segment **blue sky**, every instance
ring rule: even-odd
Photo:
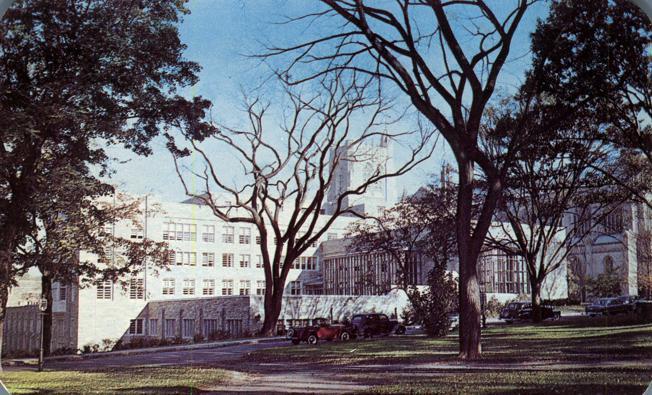
[[[260,53],[263,49],[262,43],[269,42],[283,44],[296,43],[306,32],[298,25],[278,25],[285,15],[299,15],[317,3],[301,0],[259,0],[255,1],[233,0],[193,0],[188,4],[192,14],[186,16],[180,28],[181,39],[188,47],[185,57],[202,65],[199,83],[183,92],[186,96],[201,95],[211,100],[214,106],[213,113],[221,120],[231,124],[241,123],[245,117],[240,108],[244,91],[250,93],[255,89],[264,96],[274,98],[274,89],[265,84],[270,74],[269,67],[258,60],[243,55]],[[171,157],[165,148],[163,139],[157,139],[153,144],[154,154],[149,157],[138,157],[116,148],[110,151],[121,161],[115,163],[115,173],[111,179],[120,189],[137,194],[152,194],[169,201],[179,201],[185,198],[181,184],[177,178]],[[546,8],[543,3],[529,11],[522,23],[511,50],[511,57],[502,74],[497,90],[508,92],[518,85],[529,62],[529,34],[534,28],[537,17],[544,15]],[[431,159],[396,182],[399,194],[403,191],[411,192],[430,180],[428,176],[438,173],[439,167],[444,160],[453,161],[445,144],[441,144]],[[227,153],[218,150],[211,152],[218,160],[229,157]],[[326,26],[312,26],[311,29],[326,29]],[[507,0],[497,0],[498,5],[506,4]]]

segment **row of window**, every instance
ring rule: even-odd
[[[197,225],[185,223],[165,222],[163,230],[163,240],[190,241],[197,241]],[[215,225],[201,225],[201,240],[205,242],[215,242]],[[231,226],[224,226],[222,232],[222,243],[233,244],[235,241],[235,227]],[[251,228],[240,227],[238,235],[238,244],[251,244]],[[132,238],[142,238],[143,232],[141,228],[132,228]],[[338,239],[337,233],[327,233],[327,240]],[[258,234],[255,238],[255,244],[261,245],[261,238]],[[297,237],[303,237],[305,233],[299,233]],[[316,247],[317,243],[316,241],[311,244],[312,247]],[[274,238],[274,243],[277,244],[277,238]]]
[[[176,337],[179,335],[184,338],[191,338],[196,334],[195,319],[180,319],[181,327],[177,328],[177,319],[165,319],[161,329],[163,333],[159,333],[159,319],[149,319],[149,336],[157,336],[162,335],[166,337]],[[217,319],[205,319],[200,320],[202,332],[206,337],[218,332],[219,328]],[[224,322],[224,329],[233,335],[238,336],[242,334],[242,320],[228,319]],[[145,335],[145,319],[131,319],[128,333],[131,335]],[[180,329],[179,333],[176,329]]]
[[[197,253],[193,252],[171,251],[169,255],[169,264],[179,266],[197,266]],[[317,257],[303,257],[295,260],[292,265],[292,269],[309,270],[317,270]],[[201,264],[205,267],[214,267],[216,262],[215,253],[203,252],[201,255]],[[232,253],[222,253],[221,262],[222,267],[234,267],[235,255]],[[247,268],[251,267],[251,254],[239,254],[238,266],[241,268]],[[255,268],[261,268],[263,264],[261,255],[256,255]]]
[[[196,279],[182,279],[181,295],[196,295]],[[201,295],[208,296],[216,295],[216,284],[214,279],[204,279],[202,282]],[[175,279],[163,279],[162,295],[175,295],[177,291],[177,283]],[[226,279],[222,281],[221,295],[234,295],[234,280],[230,279]],[[251,292],[251,280],[239,280],[239,295],[249,295]],[[265,289],[265,280],[256,280],[256,295],[264,295]]]

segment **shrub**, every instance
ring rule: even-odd
[[[589,279],[586,286],[589,294],[595,297],[607,297],[616,296],[621,293],[621,280],[619,275],[616,270],[613,270],[600,274],[594,278]]]
[[[406,321],[412,323],[418,323],[422,324],[427,335],[433,337],[439,337],[447,335],[450,329],[450,323],[449,314],[457,309],[457,284],[450,273],[446,273],[445,265],[441,264],[437,264],[431,271],[428,276],[428,289],[422,292],[415,288],[408,290],[411,304],[407,311],[402,311],[402,316],[407,319]]]
[[[100,347],[99,344],[87,344],[83,346],[81,351],[82,351],[83,354],[95,353],[100,351]]]
[[[70,355],[75,354],[79,351],[78,350],[73,348],[67,347],[62,347],[55,350],[50,353],[51,356],[64,355]]]
[[[227,339],[231,337],[230,333],[227,331],[218,330],[213,332],[208,335],[208,340],[212,341],[221,340]]]
[[[117,341],[112,339],[106,338],[102,340],[101,351],[103,351],[105,352],[113,350],[117,343]]]
[[[193,342],[196,343],[200,343],[204,341],[205,340],[203,335],[198,333],[193,336]]]

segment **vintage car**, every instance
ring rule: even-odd
[[[317,344],[320,340],[324,340],[328,341],[337,340],[347,341],[356,337],[356,328],[350,325],[342,324],[329,324],[328,320],[324,318],[313,319],[312,325],[301,327],[296,327],[292,328],[292,333],[291,340],[294,345],[298,344],[303,341],[307,342],[309,344]]]
[[[358,314],[353,316],[351,320],[351,325],[355,327],[358,334],[365,338],[382,335],[388,335],[392,333],[399,334],[404,334],[406,330],[405,326],[399,323],[395,320],[391,320],[384,314],[369,313],[367,314]]]
[[[620,296],[622,297],[600,298],[585,307],[585,313],[590,316],[603,315],[612,315],[631,312],[636,309],[636,297],[630,296]]]
[[[508,323],[510,323],[516,320],[531,320],[533,311],[531,302],[518,301],[509,303],[506,307],[501,310],[499,318]],[[542,319],[559,319],[561,316],[561,312],[548,305],[542,305],[541,307]]]

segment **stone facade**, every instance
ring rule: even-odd
[[[573,278],[580,293],[579,297],[583,300],[591,296],[586,294],[585,288],[586,284],[590,279],[608,271],[614,271],[621,279],[621,294],[626,295],[639,295],[639,277],[650,271],[650,233],[652,229],[652,212],[647,205],[640,203],[625,203],[594,224],[595,218],[582,218],[574,212],[565,217],[565,224],[570,227],[587,226],[591,231],[582,232],[583,237],[570,252],[569,259]]]

